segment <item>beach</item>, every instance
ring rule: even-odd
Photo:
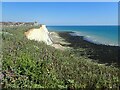
[[[119,53],[120,47],[118,46],[113,46],[100,44],[94,43],[91,41],[84,39],[84,36],[78,36],[73,33],[75,32],[52,32],[54,37],[54,42],[55,40],[56,45],[55,47],[62,49],[62,50],[68,48],[69,46],[69,49],[73,49],[72,48],[77,50],[78,49],[80,48],[85,49],[86,55],[90,58],[100,63],[106,63],[106,65],[112,65],[110,64],[120,65],[119,57]]]

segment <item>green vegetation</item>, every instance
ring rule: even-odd
[[[58,50],[41,42],[31,41],[27,39],[24,35],[25,31],[30,29],[32,27],[24,26],[20,26],[18,27],[4,27],[2,36],[3,40],[2,51],[3,49],[2,68],[2,74],[4,77],[1,83],[3,88],[53,88],[57,88],[61,89],[66,88],[66,89],[71,88],[89,88],[93,89],[98,88],[104,89],[102,88],[119,88],[120,84],[120,69],[111,65],[112,66],[107,66],[104,64],[100,64],[91,59],[89,59],[85,52],[83,48],[67,50],[64,51]],[[77,51],[80,55],[76,55],[75,51]]]

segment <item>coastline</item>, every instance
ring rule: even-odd
[[[59,37],[64,39],[64,42],[70,43],[68,44],[60,44],[64,47],[65,45],[65,47],[69,47],[77,50],[77,49],[81,48],[85,49],[86,54],[88,57],[89,58],[94,59],[94,60],[99,62],[101,63],[105,63],[109,65],[114,64],[118,65],[119,67],[120,65],[119,57],[120,59],[119,54],[120,47],[118,46],[102,45],[104,44],[95,43],[91,41],[84,39],[84,36],[78,36],[72,35],[70,34],[75,32],[54,32],[57,33]]]
[[[70,35],[75,36],[81,36],[79,37],[83,36],[83,39],[87,41],[95,44],[100,45],[113,46],[118,46],[119,48],[119,45],[118,44],[110,43],[112,44],[108,43],[110,44],[105,43],[107,44],[97,41],[97,39],[90,38],[92,37],[88,35],[87,36],[83,35],[80,35],[79,33],[72,31],[74,32],[70,33]]]
[[[85,39],[93,43],[107,45],[115,46],[119,46],[118,43],[118,27],[116,26],[97,26],[93,25],[95,26],[48,26],[48,30],[52,31],[56,31],[60,32],[58,31],[62,32],[60,31],[69,32],[74,32],[75,35],[80,36],[84,36],[84,40]]]

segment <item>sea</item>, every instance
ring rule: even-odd
[[[47,26],[48,30],[51,31],[66,32],[73,32],[75,33],[70,33],[71,35],[76,36],[83,36],[85,40],[98,44],[101,44],[114,46],[118,46],[118,26]]]

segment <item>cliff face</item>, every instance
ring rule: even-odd
[[[41,25],[39,29],[30,29],[29,31],[25,32],[25,35],[28,39],[38,41],[42,41],[46,43],[48,45],[54,44],[53,43],[50,38],[49,33],[45,25]]]

